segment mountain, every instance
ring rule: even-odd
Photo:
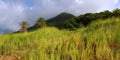
[[[118,17],[116,18],[120,17],[120,9],[117,9],[113,10],[113,12],[107,10],[102,12],[96,13],[88,13],[80,15],[76,17],[74,15],[67,13],[64,12],[54,17],[47,20],[46,19],[47,26],[51,26],[56,27],[60,29],[64,29],[75,30],[81,27],[86,27],[92,22],[98,20],[102,20],[107,19],[113,17]],[[36,30],[39,28],[35,26],[32,26],[27,29],[30,31]]]
[[[68,13],[63,12],[63,13],[60,14],[54,17],[47,20],[46,21],[47,25],[49,26],[53,26],[59,28],[60,28],[64,25],[65,21],[66,21],[76,16],[73,15]],[[38,29],[38,27],[34,26],[32,26],[28,28],[28,31],[33,31]]]
[[[61,28],[61,27],[65,22],[67,20],[71,18],[76,17],[74,15],[67,13],[64,12],[60,14],[55,17],[51,18],[46,21],[49,27],[50,26],[54,26],[60,28]]]

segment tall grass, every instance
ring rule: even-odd
[[[111,19],[107,19],[104,21],[99,20],[92,23],[87,27],[83,28],[81,28],[75,31],[59,30],[53,27],[48,27],[40,29],[36,31],[22,34],[5,34],[1,36],[0,37],[0,56],[9,56],[14,57],[18,60],[119,60],[120,58],[120,23],[120,19],[118,18],[109,18]]]

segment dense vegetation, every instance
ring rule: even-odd
[[[76,30],[75,31],[61,30],[58,29],[53,27],[45,27],[35,31],[31,32],[12,34],[5,34],[1,36],[0,37],[0,56],[1,56],[0,60],[5,60],[5,58],[11,57],[11,59],[18,60],[119,60],[120,58],[120,19],[118,18],[111,18],[107,19],[97,20],[91,23],[86,27],[83,27]]]
[[[113,17],[120,17],[120,9],[116,9],[112,11],[109,11],[107,10],[102,12],[96,13],[88,13],[81,15],[77,17],[72,18],[68,20],[67,19],[63,26],[63,29],[68,29],[72,30],[77,29],[84,26],[88,26],[91,22],[101,19],[102,20]]]
[[[28,28],[28,31],[33,31],[43,27],[46,27],[47,26],[46,22],[44,18],[39,18],[35,23],[33,26]]]
[[[106,11],[95,13],[87,13],[79,16],[75,16],[71,14],[67,13],[65,13],[65,12],[58,15],[57,16],[47,20],[46,21],[43,17],[42,19],[40,18],[35,22],[38,23],[40,19],[41,20],[43,21],[40,21],[42,25],[43,22],[46,26],[52,26],[60,29],[64,29],[75,30],[79,28],[88,26],[91,22],[98,20],[104,20],[108,18],[114,17],[118,18],[116,17],[120,17],[120,9],[116,9],[112,11],[110,11],[106,10]],[[28,28],[29,31],[32,31],[38,29],[39,27],[34,24],[33,26]]]

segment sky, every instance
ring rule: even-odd
[[[31,25],[33,25],[36,20],[41,17],[45,18],[46,19],[52,18],[53,17],[63,12],[71,13],[72,14],[76,16],[78,16],[78,15],[90,12],[97,12],[107,10],[112,10],[116,8],[120,8],[120,0],[0,0],[0,33],[6,33],[10,32],[17,31],[21,28],[20,27],[19,23],[22,21],[26,21]]]

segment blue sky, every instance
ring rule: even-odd
[[[97,12],[107,10],[112,10],[116,8],[120,8],[120,0],[0,0],[0,33],[6,32],[10,32],[19,30],[20,26],[19,25],[20,22],[24,20],[28,21],[31,25],[35,23],[34,22],[40,17],[43,17],[47,19],[55,16],[58,14],[62,13],[63,12],[67,12],[77,16],[81,14],[83,14],[89,12]]]

